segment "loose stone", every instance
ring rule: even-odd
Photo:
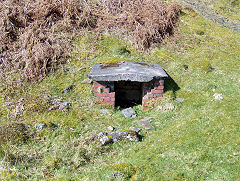
[[[215,100],[222,100],[223,99],[223,95],[221,94],[216,93],[213,95]]]
[[[109,112],[107,109],[103,109],[99,110],[100,113],[105,114]]]
[[[35,126],[36,129],[40,129],[47,128],[47,124],[45,123],[40,123],[36,125]]]
[[[132,131],[138,132],[137,133],[141,131],[141,128],[133,127],[128,128]]]
[[[182,103],[184,100],[181,98],[176,98],[177,102]]]
[[[109,131],[113,131],[115,128],[112,126],[108,126],[108,129]]]
[[[126,118],[135,118],[136,117],[136,113],[131,107],[123,110],[122,111],[122,112]]]
[[[74,86],[71,86],[67,88],[62,91],[62,94],[65,94],[71,91],[73,87]]]
[[[92,83],[92,79],[88,78],[85,79],[80,83],[85,84],[91,84]]]
[[[98,134],[98,138],[102,145],[106,145],[106,144],[118,142],[124,140],[135,141],[139,141],[139,136],[137,132],[136,131],[128,130],[121,130],[123,131],[118,131],[109,133],[101,132]]]
[[[145,118],[141,120],[137,120],[136,122],[147,130],[150,130],[155,128],[149,123],[149,122],[155,119],[152,118]]]

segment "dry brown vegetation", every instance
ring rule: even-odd
[[[25,80],[37,81],[42,79],[47,76],[48,72],[56,68],[58,64],[64,63],[66,59],[71,51],[71,41],[73,36],[78,35],[87,30],[100,33],[104,31],[117,31],[128,37],[133,44],[142,51],[150,47],[155,43],[159,43],[166,37],[173,34],[174,28],[177,22],[178,16],[180,9],[178,5],[173,3],[165,4],[158,1],[146,0],[99,0],[95,1],[81,0],[27,0],[23,1],[17,0],[0,0],[0,79],[11,84]],[[9,76],[15,73],[19,74],[18,78],[9,79]]]

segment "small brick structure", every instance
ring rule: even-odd
[[[168,76],[164,70],[162,69],[160,65],[154,64],[131,61],[127,62],[122,62],[111,64],[96,64],[93,68],[89,75],[89,77],[93,79],[93,87],[94,99],[96,103],[105,104],[111,105],[113,109],[118,106],[123,107],[130,107],[138,104],[142,104],[143,111],[147,109],[147,103],[153,99],[163,97],[164,89],[164,79]]]
[[[99,102],[101,104],[107,104],[112,105],[113,109],[115,106],[115,92],[113,92],[109,85],[113,84],[113,82],[96,81],[94,81],[93,84],[93,88],[94,98],[95,102]]]
[[[153,87],[152,85],[148,83],[144,83],[143,88],[143,93],[142,104],[143,110],[146,110],[147,108],[147,104],[150,100],[155,99],[162,97],[163,97],[164,89],[164,79],[157,79],[159,80],[155,80],[153,84],[155,85]]]

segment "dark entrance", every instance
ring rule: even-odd
[[[140,104],[142,104],[142,84],[141,82],[127,81],[118,81],[114,83],[115,99],[115,105],[116,107],[119,106],[122,108],[126,108],[134,106]]]

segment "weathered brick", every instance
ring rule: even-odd
[[[156,93],[155,98],[163,97],[163,95],[161,94],[157,94]]]
[[[154,94],[158,94],[162,93],[162,90],[158,90],[152,89],[151,93],[152,92]]]
[[[115,102],[115,98],[113,97],[111,97],[111,102]]]
[[[94,96],[97,97],[101,97],[101,94],[99,93],[94,93]]]
[[[148,108],[144,106],[143,107],[143,111],[147,110]]]
[[[160,90],[160,94],[163,94],[164,92],[164,90]]]
[[[157,98],[160,94],[153,94],[153,98]]]
[[[149,94],[147,94],[148,99],[149,98],[153,98],[153,94],[151,93]]]
[[[94,93],[94,96],[99,97],[106,97],[106,93]]]
[[[158,86],[157,89],[163,90],[164,88],[164,86]]]
[[[150,100],[145,98],[141,100],[143,101],[141,102],[148,102]]]
[[[113,105],[115,105],[115,102],[108,102],[108,104]]]
[[[96,87],[94,89],[93,87],[93,92],[96,93],[100,93],[100,88]]]
[[[110,97],[108,97],[104,98],[105,103],[106,102],[109,102],[110,101]]]
[[[104,87],[103,92],[108,93],[109,93],[109,88],[105,88]]]
[[[102,85],[98,85],[94,84],[93,87],[96,88],[104,88],[106,87]]]
[[[100,85],[94,84],[93,83],[93,88],[98,88],[99,86]]]
[[[144,103],[143,105],[142,103],[142,110],[144,111],[148,109],[147,104],[148,103]]]
[[[94,99],[95,101],[99,101],[102,100],[98,97],[95,97]]]
[[[115,92],[111,92],[113,93],[109,93],[108,96],[109,97],[115,97]]]

